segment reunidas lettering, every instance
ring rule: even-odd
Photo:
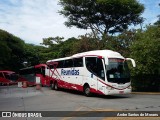
[[[61,75],[79,75],[79,70],[72,69],[68,70],[61,69]]]

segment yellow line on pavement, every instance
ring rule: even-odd
[[[80,107],[78,108],[74,111],[69,114],[68,115],[68,116],[72,115],[76,114],[74,113],[82,109],[83,108],[85,107]],[[68,120],[74,117],[65,117],[62,119],[60,120]]]
[[[92,108],[85,106],[81,107],[80,107],[71,113],[67,115],[70,116],[72,115],[75,116],[77,115],[78,116],[89,114],[93,112],[97,112],[108,111],[118,111],[114,109],[97,108],[95,109],[96,108]],[[88,108],[91,110],[89,111],[82,111],[79,113],[76,112],[79,111],[83,108]],[[76,117],[65,117],[62,119],[60,120],[68,120]]]

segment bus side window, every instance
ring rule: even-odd
[[[41,68],[42,74],[44,77],[45,75],[45,67],[43,67]]]
[[[48,64],[47,69],[53,69],[53,65],[49,65]]]
[[[42,72],[41,73],[41,68],[35,68],[35,73],[37,74],[41,74]]]
[[[73,66],[73,60],[72,59],[69,59],[64,61],[65,63],[64,64],[64,68],[74,67]]]
[[[6,79],[10,79],[10,75],[8,73],[4,73],[4,75]]]
[[[64,61],[58,61],[57,69],[58,68],[63,68]]]
[[[83,67],[83,58],[75,58],[73,59],[74,65],[74,67]]]
[[[89,71],[98,77],[104,80],[105,80],[104,70],[103,66],[102,59],[95,57],[87,57],[85,58],[86,62],[86,66]]]
[[[2,77],[4,77],[2,72],[0,72],[0,77],[4,78]]]
[[[89,71],[94,74],[97,75],[97,71],[96,68],[97,70],[96,66],[97,68],[96,61],[96,57],[86,57],[86,66]]]
[[[104,70],[102,60],[103,59],[97,58],[97,73],[98,77],[103,78],[101,79],[105,80]]]

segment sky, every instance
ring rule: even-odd
[[[84,35],[84,34],[92,31],[88,30],[84,30],[73,27],[69,28],[64,25],[64,22],[68,19],[61,15],[57,12],[63,8],[58,4],[58,0],[0,0],[0,29],[2,29],[22,39],[27,43],[29,43],[38,45],[43,42],[43,38],[54,37],[58,36],[63,37],[66,39],[73,37],[77,37],[76,38],[80,35]],[[160,13],[160,5],[159,7],[160,0],[137,0],[141,3],[145,5],[145,10],[143,14],[142,15],[145,19],[144,25],[156,22],[158,19],[157,17]]]

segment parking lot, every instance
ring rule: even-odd
[[[83,95],[84,94],[76,91],[65,90],[65,89],[57,91],[52,90],[48,87],[42,87],[41,90],[36,90],[35,87],[19,88],[16,86],[0,86],[0,111],[57,111],[57,114],[60,114],[61,112],[68,111],[70,111],[65,113],[70,116],[69,117],[65,116],[57,117],[55,115],[54,119],[62,120],[66,120],[85,119],[85,115],[89,115],[88,119],[95,120],[99,119],[100,120],[119,120],[126,119],[130,120],[135,119],[141,120],[142,119],[156,120],[160,119],[159,117],[138,117],[140,118],[133,117],[127,118],[129,117],[106,117],[100,116],[96,117],[94,116],[95,114],[91,112],[94,111],[160,111],[160,94],[138,94],[120,95],[106,96],[94,95],[91,97],[87,97]],[[75,115],[73,115],[78,113],[80,113],[83,115],[80,117],[75,117]],[[41,118],[41,119],[51,120],[54,118],[50,117],[44,117],[46,118]],[[28,120],[32,120],[33,118],[20,118],[18,119]],[[14,119],[12,118],[3,118],[6,119]],[[34,118],[35,119],[40,119],[40,118]],[[16,120],[18,118],[13,118]],[[91,116],[93,115],[94,117]]]

